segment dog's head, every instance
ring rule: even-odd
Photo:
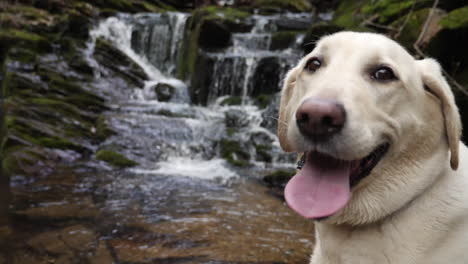
[[[285,151],[305,154],[305,166],[288,184],[285,190],[285,196],[289,205],[305,217],[317,219],[328,217],[327,221],[357,225],[376,221],[395,212],[431,185],[444,170],[458,168],[458,148],[461,131],[460,118],[449,86],[442,76],[439,64],[433,59],[416,60],[398,44],[384,36],[371,33],[339,32],[321,39],[314,50],[303,58],[287,75],[282,91],[278,129],[280,144]]]

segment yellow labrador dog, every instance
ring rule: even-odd
[[[433,59],[416,60],[398,44],[384,36],[371,33],[340,32],[321,39],[314,50],[300,61],[287,75],[282,92],[278,131],[281,146],[285,151],[303,153],[303,168],[290,180],[285,189],[285,197],[289,206],[302,216],[316,220],[316,245],[311,260],[311,264],[373,264],[390,263],[395,264],[468,263],[468,174],[468,149],[460,142],[461,128],[460,117],[450,88],[442,75],[439,64]]]

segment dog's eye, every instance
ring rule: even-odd
[[[311,72],[315,72],[316,71],[321,67],[322,63],[318,58],[312,58],[308,60],[305,66],[305,69]]]
[[[393,71],[393,70],[388,67],[384,66],[382,66],[375,70],[371,75],[372,78],[379,81],[386,81],[395,80],[397,79]]]

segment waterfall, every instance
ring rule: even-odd
[[[187,86],[181,81],[171,77],[175,70],[178,57],[178,51],[182,45],[184,28],[188,15],[181,13],[169,12],[162,14],[139,14],[135,15],[121,14],[116,17],[111,17],[103,21],[95,28],[90,32],[91,40],[88,44],[88,50],[86,53],[91,65],[97,65],[91,56],[97,38],[101,37],[110,42],[128,56],[142,68],[149,78],[146,82],[142,90],[136,90],[134,97],[137,99],[143,99],[154,98],[154,94],[153,87],[159,83],[166,83],[177,88],[172,101],[189,103],[190,101]]]
[[[191,106],[187,87],[183,82],[172,77],[175,73],[188,15],[180,13],[146,14],[122,14],[102,20],[91,32],[91,40],[88,46],[87,56],[97,70],[97,74],[103,70],[93,58],[93,52],[98,38],[103,38],[125,54],[141,67],[149,78],[142,87],[126,87],[133,92],[131,96],[122,96],[110,106],[116,111],[109,118],[109,122],[119,133],[106,141],[102,147],[112,147],[141,165],[132,171],[141,174],[158,174],[226,180],[238,177],[238,168],[228,165],[227,161],[221,158],[220,142],[224,140],[238,143],[249,155],[248,162],[257,168],[290,166],[290,158],[282,153],[274,133],[261,126],[264,121],[263,111],[251,103],[251,95],[258,95],[261,91],[257,86],[274,86],[273,90],[278,88],[281,79],[290,65],[296,62],[299,56],[296,48],[271,52],[270,47],[272,35],[277,29],[272,21],[280,17],[252,16],[254,26],[250,32],[232,34],[233,45],[223,52],[204,53],[213,60],[213,80],[209,85],[209,101],[213,103],[207,107]],[[176,87],[175,99],[165,102],[155,100],[154,87],[160,82]],[[242,106],[221,106],[215,103],[221,96],[234,95],[242,97]],[[272,161],[258,161],[258,146],[267,146]],[[275,80],[265,80],[263,68],[273,66],[277,74]],[[108,89],[105,78],[95,78],[100,80],[99,89]],[[230,122],[236,123],[237,127],[227,127]],[[228,132],[228,128],[237,130],[234,134]]]
[[[213,74],[211,82],[208,91],[208,103],[212,105],[220,96],[241,96],[243,105],[247,102],[251,96],[255,96],[261,94],[264,90],[275,91],[279,91],[281,81],[289,68],[295,64],[302,55],[302,50],[297,46],[301,44],[305,34],[298,34],[294,43],[290,48],[278,51],[272,51],[270,47],[273,34],[279,30],[278,27],[282,20],[293,19],[312,19],[309,14],[284,14],[286,15],[265,16],[255,15],[251,17],[253,26],[249,33],[232,33],[232,46],[225,50],[218,52],[207,52],[206,56],[214,61],[212,70]],[[262,80],[262,67],[269,63],[273,63],[278,66],[279,70],[275,81],[277,85],[274,87],[256,87],[263,85]]]

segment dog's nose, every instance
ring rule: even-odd
[[[302,134],[314,140],[323,140],[340,131],[344,126],[346,119],[346,113],[343,104],[342,104],[335,100],[315,98],[309,98],[303,102],[296,112],[296,119],[297,125]]]

